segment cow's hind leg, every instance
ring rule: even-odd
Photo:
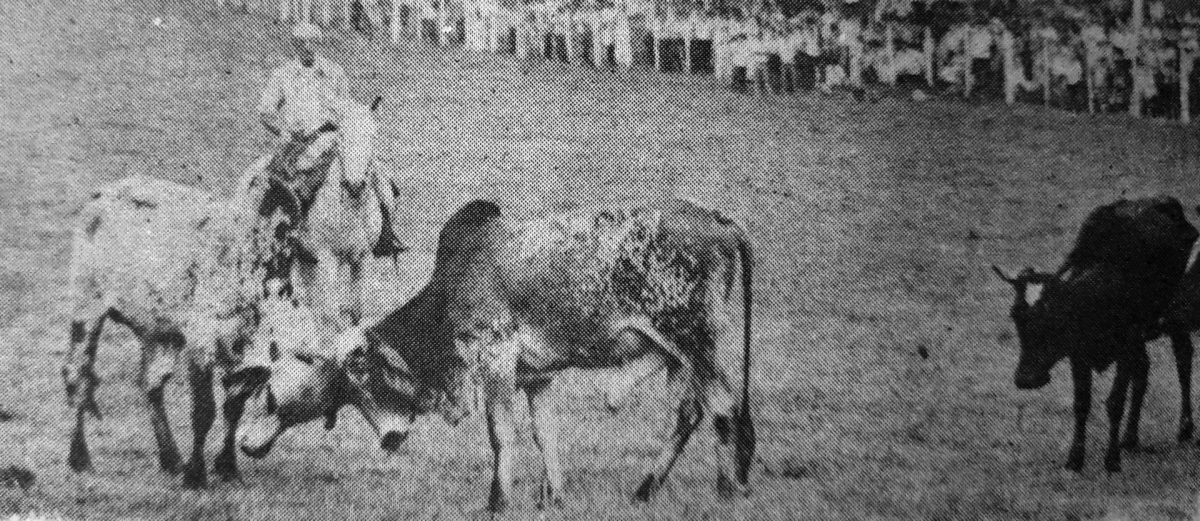
[[[661,486],[678,458],[682,453],[692,434],[703,418],[704,413],[702,405],[690,392],[678,405],[676,423],[672,433],[657,457],[635,493],[635,499],[639,501],[648,501]]]
[[[1144,345],[1138,345],[1138,353],[1130,365],[1130,407],[1127,421],[1127,425],[1121,446],[1125,450],[1136,450],[1139,445],[1139,425],[1141,412],[1148,383],[1149,362]]]
[[[90,470],[92,466],[86,439],[86,416],[91,413],[99,418],[99,411],[95,403],[94,393],[99,381],[93,369],[100,336],[107,316],[102,314],[90,321],[77,319],[70,324],[70,344],[62,370],[62,375],[69,405],[74,409],[75,421],[71,436],[68,458],[68,465],[75,472]]]
[[[538,504],[539,508],[550,506],[562,506],[561,494],[563,490],[563,477],[560,460],[558,437],[558,420],[548,383],[526,388],[529,409],[534,429],[533,438],[542,455],[544,475],[539,491]]]
[[[513,473],[513,452],[515,448],[515,419],[513,411],[513,393],[504,393],[504,395],[489,398],[486,405],[488,434],[493,454],[493,477],[490,488],[488,511],[499,512],[504,510],[513,493],[514,478]]]
[[[180,458],[165,409],[164,400],[164,391],[166,382],[172,374],[173,364],[167,356],[166,349],[169,340],[145,340],[143,344],[140,384],[144,394],[153,432],[158,450],[160,468],[170,474],[177,474],[180,470]]]
[[[707,392],[708,408],[713,414],[713,425],[716,432],[716,453],[718,492],[723,497],[728,498],[746,494],[746,473],[739,466],[739,453],[741,449],[739,437],[740,433],[736,422],[741,420],[739,409],[736,404],[724,378],[718,378],[718,381],[711,383]]]
[[[1189,332],[1182,328],[1170,331],[1170,336],[1175,359],[1181,396],[1178,441],[1185,441],[1191,439],[1194,431],[1191,390],[1192,361],[1194,349]]]
[[[215,404],[212,387],[212,368],[192,365],[189,369],[189,379],[193,403],[192,412],[192,422],[193,436],[192,453],[183,477],[183,487],[189,489],[201,489],[207,487],[207,476],[204,449],[207,435],[215,418]]]

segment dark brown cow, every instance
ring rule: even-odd
[[[1110,473],[1120,471],[1120,447],[1133,448],[1138,445],[1138,425],[1148,379],[1147,339],[1154,336],[1170,302],[1178,288],[1198,231],[1185,219],[1181,204],[1171,197],[1149,199],[1123,200],[1097,208],[1087,218],[1072,250],[1056,274],[1040,273],[1028,268],[1013,277],[994,267],[998,275],[1013,286],[1016,295],[1011,312],[1022,349],[1013,382],[1020,389],[1037,389],[1050,382],[1050,369],[1063,358],[1070,359],[1075,392],[1075,435],[1065,466],[1077,472],[1083,468],[1087,418],[1090,410],[1092,373],[1116,364],[1116,377],[1106,405],[1110,423],[1106,468]],[[1190,374],[1190,343],[1175,342],[1175,349],[1183,393],[1180,438],[1191,435]],[[1120,423],[1124,414],[1127,391],[1132,401],[1124,441],[1119,440]]]
[[[748,395],[752,258],[744,230],[723,215],[684,201],[672,200],[653,205],[591,212],[579,211],[521,222],[503,218],[496,204],[474,201],[455,214],[441,231],[432,279],[413,300],[371,327],[349,329],[335,340],[337,362],[347,375],[350,398],[375,428],[386,451],[400,447],[417,415],[439,411],[454,420],[461,416],[473,391],[482,392],[494,460],[489,509],[501,510],[513,494],[514,406],[519,391],[525,391],[545,469],[539,505],[558,502],[563,482],[558,453],[557,420],[548,396],[557,374],[568,368],[634,367],[611,393],[619,396],[662,368],[682,390],[674,431],[637,490],[636,497],[645,501],[659,488],[704,415],[711,412],[718,437],[718,489],[725,495],[744,492],[755,442]],[[294,404],[274,396],[275,409],[288,412],[266,417],[243,431],[242,448],[251,455],[262,456],[288,425],[320,414],[328,407]],[[274,366],[269,386],[284,385],[296,389],[293,379],[311,377],[322,364],[293,364],[300,377]],[[733,331],[730,298],[740,277],[742,289],[742,339]],[[740,390],[728,374],[740,357]],[[289,391],[290,396],[321,395],[336,401],[335,393]]]

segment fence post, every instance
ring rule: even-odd
[[[1181,123],[1186,124],[1190,123],[1191,118],[1190,109],[1190,88],[1191,84],[1190,77],[1194,66],[1195,56],[1193,49],[1189,48],[1190,42],[1181,42],[1179,52],[1179,63],[1180,119]]]
[[[1100,50],[1100,43],[1104,38],[1104,29],[1097,25],[1088,25],[1082,29],[1082,38],[1085,48],[1085,59],[1084,66],[1086,77],[1086,85],[1088,101],[1088,110],[1089,114],[1094,114],[1096,110],[1095,91],[1095,79],[1094,77],[1099,66]]]
[[[695,39],[696,31],[696,21],[694,12],[688,19],[685,25],[684,38],[684,64],[681,70],[687,74],[692,74],[696,72],[693,67],[692,50],[692,46]]]
[[[656,12],[649,16],[652,47],[652,68],[657,71],[661,72],[660,39],[660,22],[658,13]]]
[[[963,90],[964,99],[969,99],[974,89],[976,79],[974,75],[973,68],[974,57],[972,53],[972,42],[977,27],[971,23],[966,26],[966,38],[963,43],[962,52],[965,59],[965,66],[962,72]]]
[[[1086,91],[1088,111],[1089,114],[1095,114],[1095,102],[1094,69],[1094,63],[1089,55],[1087,56],[1084,65],[1084,71],[1086,84]]]
[[[1044,106],[1049,107],[1050,103],[1050,88],[1052,80],[1051,75],[1050,61],[1051,57],[1049,49],[1050,35],[1043,29],[1038,33],[1041,37],[1042,49],[1041,48],[1042,60],[1042,76],[1043,98]]]
[[[1014,53],[1014,37],[1011,31],[1006,27],[1001,36],[1001,49],[1003,57],[1004,66],[1004,95],[1006,104],[1011,105],[1015,103],[1017,80],[1016,76],[1017,72]]]
[[[573,53],[576,52],[574,38],[574,12],[564,14],[559,12],[559,24],[562,28],[562,33],[563,43],[565,48],[564,53],[567,65],[574,61]]]
[[[445,31],[446,21],[446,0],[437,0],[436,23],[436,35],[435,46],[442,47],[446,45]]]
[[[390,15],[391,17],[390,28],[390,40],[393,45],[398,45],[400,40],[400,30],[402,23],[400,19],[401,11],[401,0],[391,0],[391,11]]]
[[[1142,114],[1142,95],[1139,87],[1142,67],[1141,60],[1142,51],[1141,42],[1144,17],[1144,0],[1133,0],[1131,23],[1133,52],[1132,53],[1131,75],[1133,79],[1129,106],[1130,114],[1136,118],[1140,118]]]
[[[896,73],[895,62],[896,58],[895,37],[895,33],[893,24],[889,22],[884,22],[885,26],[885,50],[886,64],[882,69],[882,79],[885,84],[889,86],[895,86],[896,82]]]
[[[855,87],[861,87],[863,83],[862,76],[862,56],[863,52],[862,31],[861,25],[857,19],[852,19],[847,21],[843,20],[843,25],[847,38],[847,43],[849,54],[849,79],[851,84]]]
[[[520,11],[517,19],[516,36],[514,40],[514,51],[518,59],[525,60],[528,56],[528,50],[527,35],[529,23],[529,8],[525,5],[516,6]]]
[[[594,68],[601,69],[604,67],[604,63],[606,52],[602,52],[607,35],[602,35],[601,13],[596,7],[590,14],[589,20],[592,34],[591,42],[592,46],[591,51]]]
[[[923,27],[923,49],[925,61],[925,77],[928,87],[932,88],[934,85],[934,57],[935,49],[931,29],[928,27]]]

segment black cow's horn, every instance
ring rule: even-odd
[[[1005,274],[1003,270],[996,265],[992,265],[991,268],[997,275],[1000,279],[1010,284],[1015,284],[1019,282],[1019,278],[1015,278]]]
[[[376,96],[370,105],[370,109],[372,112],[376,111],[376,110],[383,100],[383,96]]]

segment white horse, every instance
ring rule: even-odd
[[[338,109],[339,122],[323,127],[308,139],[295,161],[294,169],[303,172],[325,172],[324,178],[307,201],[286,186],[274,181],[264,200],[264,208],[281,207],[291,216],[290,241],[295,250],[294,278],[302,301],[319,312],[325,322],[337,331],[356,324],[362,318],[363,268],[368,255],[392,257],[404,249],[396,238],[390,219],[396,187],[381,179],[375,169],[375,142],[379,131],[375,114],[380,98],[370,107],[351,101],[344,102]]]

